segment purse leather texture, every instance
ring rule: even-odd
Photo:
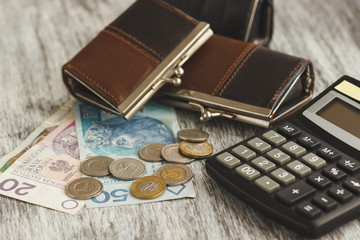
[[[252,9],[256,0],[177,0],[164,0],[198,20],[208,22],[213,30],[216,34],[245,41],[246,33],[252,13]],[[266,44],[268,44],[271,39],[273,24],[273,4],[272,0],[259,0],[256,8],[252,26],[247,41],[252,41],[256,39],[261,39],[266,37],[268,33]]]
[[[63,66],[63,80],[70,91],[76,98],[76,92],[80,84],[75,85],[67,71],[81,80],[81,82],[97,94],[109,102],[114,106],[119,106],[142,82],[169,54],[196,26],[198,22],[186,14],[172,6],[160,0],[138,0],[120,16],[103,30],[91,41],[73,58]],[[88,91],[90,96],[89,90],[81,90]]]
[[[315,78],[311,61],[271,50],[261,46],[217,35],[213,35],[192,57],[189,61],[183,65],[185,73],[182,78],[182,83],[179,88],[203,93],[264,108],[273,109],[276,104],[289,88],[296,78],[305,68],[309,68],[309,76],[312,80],[309,90],[313,90]],[[304,96],[305,92],[304,81],[298,81],[292,89],[285,101],[290,101]],[[164,91],[168,90],[171,86],[167,86]]]

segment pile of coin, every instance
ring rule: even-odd
[[[89,176],[97,177],[106,176],[110,174],[114,177],[123,180],[137,180],[132,183],[130,191],[135,197],[143,199],[152,199],[161,196],[165,191],[166,185],[173,186],[180,185],[189,181],[193,175],[191,168],[185,165],[197,159],[208,157],[212,154],[213,150],[212,146],[205,141],[209,138],[209,134],[203,131],[195,129],[186,129],[178,132],[179,139],[184,140],[179,144],[171,144],[166,146],[158,143],[154,143],[143,146],[139,151],[139,157],[145,161],[156,162],[164,160],[173,164],[166,164],[160,167],[155,171],[154,176],[148,176],[142,177],[146,171],[146,167],[141,161],[131,158],[123,158],[115,160],[111,158],[103,156],[98,156],[89,158],[82,162],[80,166],[81,172]],[[75,199],[84,200],[98,196],[103,191],[103,185],[99,180],[87,177],[83,177],[72,181],[68,183],[65,189],[66,194]]]
[[[201,130],[195,129],[186,129],[178,132],[178,138],[184,141],[179,144],[172,144],[165,146],[161,144],[156,143],[150,144],[144,146],[139,150],[139,154],[140,158],[146,161],[151,161],[155,162],[163,160],[173,163],[186,164],[191,163],[194,159],[198,159],[205,158],[211,156],[213,149],[212,145],[206,142],[209,136],[207,132]]]

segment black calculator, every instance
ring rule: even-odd
[[[214,155],[206,160],[206,168],[209,175],[225,188],[245,202],[262,213],[306,237],[318,237],[355,218],[360,217],[360,82],[348,76],[343,76],[314,99],[304,108],[290,118],[255,136],[234,145]]]

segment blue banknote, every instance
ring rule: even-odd
[[[174,109],[156,102],[149,102],[128,121],[119,116],[84,103],[78,102],[74,104],[74,109],[79,150],[80,160],[84,160],[90,157],[97,156],[107,156],[116,159],[126,157],[136,158],[144,163],[146,167],[145,175],[153,175],[154,171],[165,162],[150,162],[142,161],[138,156],[138,152],[141,147],[147,144],[154,143],[161,143],[165,145],[176,143],[176,135],[179,130],[179,126]],[[148,201],[137,199],[130,194],[130,187],[133,181],[126,181],[117,179],[109,176],[98,178],[104,184],[104,190],[101,195],[93,199],[86,201],[87,207],[100,207],[143,203]],[[195,197],[195,193],[192,181],[180,186],[167,187],[164,196],[151,200],[158,201],[188,197]]]
[[[131,120],[127,121],[119,116],[99,109],[84,103],[75,103],[74,108],[78,138],[80,149],[80,158],[84,159],[92,156],[101,155],[112,157],[116,157],[136,155],[141,147],[147,144],[154,143],[161,143],[165,145],[171,144],[176,142],[175,134],[179,131],[179,127],[174,109],[156,102],[150,102],[137,112]]]

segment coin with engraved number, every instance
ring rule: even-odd
[[[144,160],[146,161],[157,162],[163,160],[161,156],[161,150],[165,145],[157,143],[152,143],[154,144],[149,144],[142,147],[139,151],[139,157]]]
[[[124,158],[116,160],[115,160],[110,164],[109,169],[110,173],[116,178],[118,178],[124,180],[131,180],[136,179],[144,175],[146,168],[144,164],[140,161],[135,159],[129,158]]]
[[[191,168],[185,165],[177,164],[166,164],[156,170],[154,175],[164,180],[167,185],[172,186],[180,185],[187,182],[192,178],[193,174]]]
[[[181,154],[179,150],[179,145],[177,144],[171,144],[162,148],[161,152],[161,156],[167,161],[169,162],[176,163],[184,164],[191,163],[195,159],[189,158]]]
[[[160,196],[164,193],[166,188],[166,184],[165,181],[158,177],[154,176],[147,176],[139,179],[133,182],[131,186],[131,192],[135,197],[143,199],[152,199],[156,198]]]
[[[203,142],[207,140],[209,136],[210,135],[206,132],[198,129],[183,129],[185,130],[180,130],[178,133],[178,137],[182,140],[192,142]]]
[[[181,142],[179,146],[180,152],[184,155],[188,157],[197,158],[203,158],[211,156],[213,149],[212,145],[206,142],[199,143],[195,143],[184,141],[182,142]]]
[[[103,190],[103,185],[99,180],[92,178],[85,177],[83,178],[79,178],[72,181],[67,184],[65,189],[65,193],[70,197],[79,200],[85,200],[98,196]]]
[[[112,158],[103,156],[97,156],[89,158],[81,163],[80,168],[81,172],[87,175],[97,177],[105,176],[109,174],[109,166],[113,160]]]

